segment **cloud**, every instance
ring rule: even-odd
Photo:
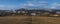
[[[31,3],[27,3],[29,4],[24,4],[24,6],[35,6]]]
[[[17,7],[13,5],[0,5],[0,10],[6,10],[15,9]]]
[[[4,5],[0,5],[0,7],[6,7]]]
[[[30,2],[22,4],[20,8],[22,7],[23,8],[35,9],[35,8],[38,9],[49,9],[47,10],[52,9],[60,9],[60,3],[56,2],[52,3],[49,3],[45,1],[41,1],[37,2]],[[48,6],[48,4],[49,4],[49,5]]]
[[[60,4],[57,2],[53,3],[52,3],[49,8],[50,9],[59,9],[60,8]]]
[[[23,4],[22,6],[23,8],[26,7],[35,7],[33,8],[37,7],[41,8],[40,7],[42,8],[46,6],[47,4],[47,2],[43,1],[36,2],[32,2],[28,1],[28,2]]]
[[[0,5],[0,10],[3,9],[5,9],[6,6],[4,5]]]

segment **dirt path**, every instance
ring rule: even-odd
[[[56,17],[33,17],[32,20],[32,24],[60,24],[60,18]]]
[[[32,20],[31,17],[25,17],[21,16],[23,17],[0,17],[0,24],[32,24]]]
[[[48,22],[40,18],[32,18],[32,24],[48,24]]]
[[[22,20],[23,24],[32,24],[32,18],[27,18],[26,20],[25,18],[23,22]]]
[[[20,16],[22,17],[0,17],[0,24],[60,24],[60,17],[26,17]]]

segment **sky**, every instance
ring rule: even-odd
[[[0,0],[0,11],[1,9],[4,10],[9,10],[13,9],[13,10],[21,8],[26,8],[29,9],[27,8],[32,9],[40,9],[38,8],[43,9],[60,9],[60,0]]]

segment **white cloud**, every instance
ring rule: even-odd
[[[45,7],[47,4],[47,2],[43,1],[36,2],[32,2],[28,1],[28,2],[23,4],[22,6],[23,8],[26,7],[30,7],[28,6],[32,7],[30,6],[41,7]]]
[[[31,3],[28,3],[30,4],[26,4],[29,6],[35,6]]]
[[[0,10],[3,9],[3,10],[7,8],[4,8],[7,6],[3,5],[0,5]]]
[[[24,6],[35,6],[31,3],[27,3],[29,4],[24,4]]]
[[[49,8],[50,9],[58,9],[60,6],[60,4],[57,2],[53,3],[52,3]]]
[[[30,2],[30,1],[27,3],[22,4],[21,8],[22,7],[24,8],[28,7],[32,7],[30,6],[41,8],[52,9],[57,9],[58,6],[59,8],[60,4],[57,2],[51,3],[48,5],[47,6],[48,2],[44,1],[34,2]]]
[[[0,9],[2,7],[5,7],[5,5],[0,5]]]
[[[50,7],[50,9],[56,9],[56,7]]]
[[[55,7],[59,4],[56,2],[54,3],[52,3],[51,6]]]
[[[12,5],[0,5],[0,10],[9,10],[14,8],[16,6]]]

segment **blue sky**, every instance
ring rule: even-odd
[[[0,9],[6,10],[5,9],[9,10],[14,9],[24,8],[28,8],[33,7],[31,8],[36,7],[40,8],[43,7],[47,9],[47,8],[50,9],[56,9],[56,7],[58,7],[57,9],[60,9],[59,6],[60,4],[60,0],[0,0]]]

